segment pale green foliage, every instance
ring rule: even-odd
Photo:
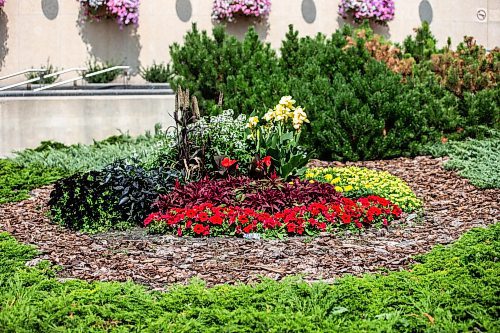
[[[148,134],[134,138],[125,134],[89,145],[85,145],[79,144],[57,149],[50,148],[39,151],[29,149],[17,153],[13,161],[23,167],[27,167],[35,164],[47,168],[56,168],[64,171],[69,174],[77,172],[85,172],[93,170],[99,170],[116,160],[134,157],[140,160],[146,160],[150,154],[168,149],[168,138],[163,132],[158,129],[154,135]]]
[[[449,156],[450,160],[444,164],[446,169],[455,170],[463,177],[469,179],[472,184],[480,188],[500,188],[500,138],[497,134],[495,138],[481,140],[477,139],[472,139],[462,142],[457,142],[451,141],[445,144],[437,144],[428,148],[428,151],[434,156]]]

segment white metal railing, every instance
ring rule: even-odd
[[[6,79],[10,78],[24,74],[32,72],[42,72],[47,71],[44,69],[27,69],[25,70],[11,74],[1,77],[0,76],[0,81]]]
[[[35,89],[34,92],[42,91],[48,89],[63,85],[69,83],[77,81],[81,79],[82,79],[94,76],[108,72],[122,69],[125,70],[129,70],[131,66],[115,66],[87,74],[83,74],[77,77],[60,82],[52,84],[42,87]]]
[[[126,70],[130,69],[130,66],[113,66],[115,67],[108,68],[98,71],[90,73],[86,75],[85,74],[85,78],[91,77],[94,76],[108,72],[121,69]]]
[[[9,89],[20,86],[27,84],[33,83],[42,79],[41,75],[40,77],[35,78],[31,79],[18,83],[7,86],[0,88],[0,91],[8,90]]]
[[[63,81],[47,85],[33,90],[35,92],[41,91],[63,85],[69,83],[75,82],[82,79],[92,77],[101,74],[117,70],[129,70],[131,66],[115,66],[87,74],[85,74],[86,68],[77,67],[64,70],[31,79],[25,81],[0,88],[0,91],[4,91],[13,88],[27,84],[33,83],[41,80],[45,78],[49,78],[54,77],[70,72],[77,71],[81,71],[83,75]],[[5,76],[0,78],[0,80],[16,76],[30,72],[44,72],[44,69],[29,69],[31,70],[26,70]],[[129,73],[125,72],[126,76]]]
[[[78,67],[74,67],[76,68],[72,68],[64,70],[63,70],[50,74],[43,76],[44,79],[52,77],[56,77],[62,74],[75,71],[85,71],[86,69],[87,68]],[[82,76],[77,77],[79,78],[64,81],[47,85],[33,90],[35,92],[50,88],[51,87],[61,85],[67,83],[73,82],[82,78]]]

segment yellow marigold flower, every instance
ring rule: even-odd
[[[388,172],[372,170],[353,166],[347,167],[319,168],[310,169],[305,173],[311,173],[315,179],[329,183],[336,186],[336,190],[340,189],[344,192],[348,192],[356,189],[367,190],[375,195],[383,197],[400,206],[406,212],[410,212],[422,207],[423,203],[416,196],[408,185],[401,179],[393,175]]]
[[[308,181],[312,184],[313,183],[315,183],[315,181],[313,180]]]
[[[333,185],[339,182],[340,182],[341,178],[340,180],[340,177],[336,177],[338,178],[332,179],[330,183]]]
[[[339,186],[335,186],[335,190],[338,192],[343,192],[343,188]]]

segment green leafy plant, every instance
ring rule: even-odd
[[[26,167],[21,166],[9,159],[0,159],[0,204],[19,201],[27,199],[31,190],[51,183],[64,176],[65,174],[64,170],[57,168],[47,168],[38,164],[32,164]]]
[[[148,82],[153,83],[167,83],[171,79],[172,73],[171,69],[169,64],[166,65],[162,63],[159,64],[153,63],[153,65],[146,67],[141,67],[140,72],[141,77]]]
[[[256,116],[250,117],[247,125],[249,136],[256,146],[258,157],[265,156],[271,156],[273,163],[273,167],[282,178],[286,179],[294,175],[300,175],[305,169],[303,168],[308,160],[308,154],[299,144],[302,126],[309,121],[305,112],[300,106],[295,106],[296,101],[290,96],[284,96],[276,106],[268,111],[261,120]],[[263,125],[259,121],[265,121]]]
[[[160,194],[165,194],[170,191],[181,176],[180,172],[174,169],[168,169],[161,167],[154,169],[147,170],[140,166],[136,160],[135,163],[127,163],[123,161],[117,161],[105,168],[102,173],[103,177],[102,184],[109,187],[119,199],[117,209],[121,212],[128,222],[136,224],[141,224],[145,217],[152,212],[152,205]]]
[[[25,75],[26,79],[30,80],[33,79],[40,77],[41,79],[37,81],[33,82],[36,84],[51,84],[55,82],[58,78],[60,76],[58,75],[47,77],[46,76],[50,75],[60,70],[52,65],[52,64],[48,63],[45,65],[38,67],[44,71],[40,72],[30,72],[26,74]]]
[[[116,79],[122,72],[122,70],[118,69],[90,76],[87,75],[94,73],[116,66],[117,64],[111,61],[107,61],[103,63],[100,63],[95,59],[87,61],[87,69],[85,73],[84,79],[89,83],[109,83]]]
[[[238,161],[239,171],[243,174],[248,173],[248,168],[257,152],[253,146],[247,140],[247,118],[244,114],[234,118],[234,110],[224,110],[221,115],[203,117],[197,122],[191,135],[191,140],[195,141],[201,146],[203,141],[207,144],[205,151],[208,171],[214,171],[219,170],[221,158],[227,157]]]
[[[116,161],[100,171],[92,171],[81,174],[77,174],[61,180],[56,183],[49,202],[51,215],[54,221],[66,227],[91,233],[106,231],[112,229],[119,229],[141,224],[145,217],[152,212],[151,206],[160,193],[167,193],[172,187],[181,174],[175,170],[159,169],[146,170],[139,165],[123,161]]]

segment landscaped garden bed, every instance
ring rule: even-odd
[[[0,230],[10,234],[0,234],[0,328],[34,330],[159,331],[367,331],[378,329],[401,331],[498,331],[498,234],[499,198],[498,111],[496,78],[490,76],[487,85],[450,82],[456,63],[445,70],[431,71],[429,54],[415,47],[412,67],[398,66],[406,62],[397,51],[377,59],[389,45],[364,30],[351,32],[348,28],[329,39],[299,39],[291,29],[279,58],[251,33],[241,43],[221,34],[213,41],[195,31],[186,38],[186,46],[172,48],[175,83],[190,86],[193,96],[179,88],[176,97],[175,128],[134,138],[122,134],[88,146],[44,142],[40,147],[20,152],[12,159],[0,160]],[[179,60],[197,48],[227,62],[242,59],[216,54],[230,50],[251,54],[244,64],[221,65],[216,83],[202,73],[193,80],[194,63]],[[441,57],[464,58],[473,64],[470,54],[496,62],[469,43],[458,54],[444,49]],[[424,26],[415,40],[404,41],[407,52],[429,33]],[[331,62],[308,52],[311,46],[331,58]],[[488,228],[472,231],[447,249],[440,246],[453,243],[475,226]],[[198,47],[202,44],[226,43],[224,48]],[[237,78],[223,70],[241,67]],[[131,281],[151,287],[154,291],[135,284],[102,281]],[[255,71],[264,69],[266,76],[261,82]],[[280,91],[293,92],[297,100],[285,94],[280,98]],[[39,253],[19,242],[35,245]],[[244,80],[246,89],[235,94]],[[224,103],[236,109],[223,111]],[[482,82],[480,73],[473,79]]]

